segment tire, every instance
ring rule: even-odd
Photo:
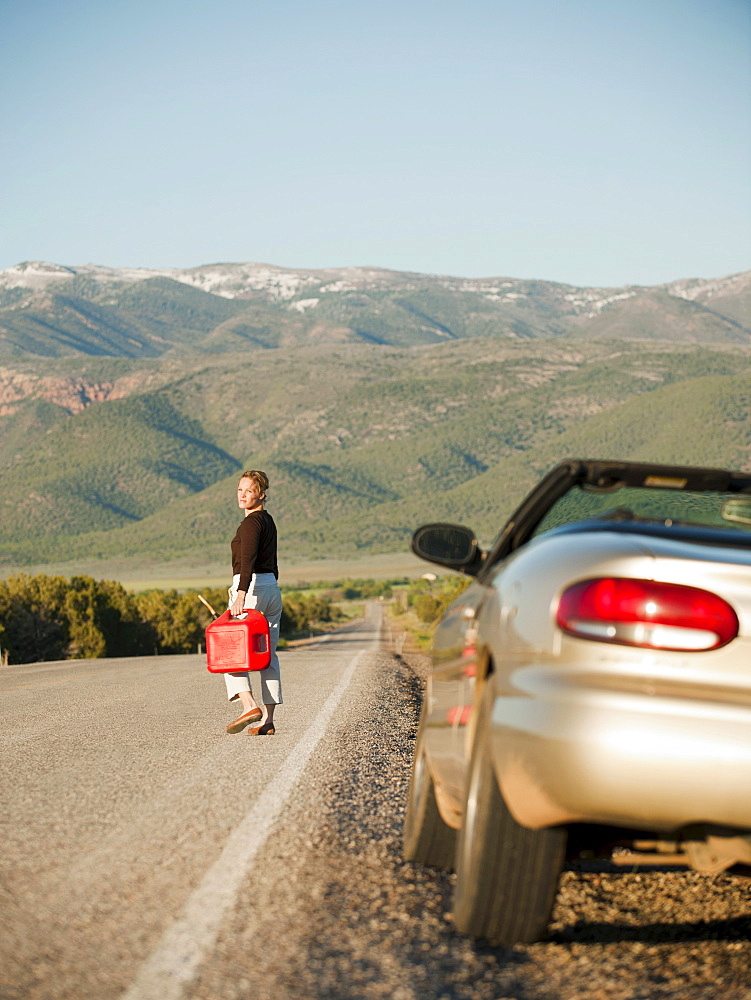
[[[544,937],[552,910],[565,857],[567,834],[563,828],[531,830],[518,824],[509,811],[500,791],[490,758],[489,724],[493,693],[489,688],[483,701],[472,754],[463,825],[458,838],[456,864],[457,878],[454,895],[454,925],[460,933],[506,946],[537,941]]]
[[[428,767],[421,738],[418,734],[408,798],[403,837],[403,856],[405,860],[453,872],[458,832],[443,821],[436,800],[434,783]]]

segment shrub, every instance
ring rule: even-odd
[[[420,620],[426,623],[432,623],[439,617],[441,610],[441,603],[437,598],[430,594],[419,594],[414,597],[412,606],[415,613]]]
[[[193,653],[204,640],[204,631],[211,617],[194,592],[179,593],[174,588],[165,592],[154,590],[137,595],[136,602],[142,621],[149,624],[153,633],[154,645],[154,652],[169,654]],[[220,611],[223,607],[218,608],[210,601],[215,610]]]
[[[304,631],[317,622],[328,622],[334,619],[334,609],[329,599],[325,596],[312,596],[308,597],[298,592],[292,592],[283,596],[283,609],[280,627],[281,634],[299,633]]]
[[[70,578],[20,575],[0,583],[0,655],[12,663],[34,662],[56,659],[191,653],[204,641],[204,630],[212,618],[195,592],[151,590],[134,596],[114,581],[97,581],[87,575]],[[326,595],[306,596],[297,591],[284,596],[281,631],[293,634],[303,632],[314,624],[334,620],[336,608]],[[208,588],[202,594],[218,614],[226,610],[227,593],[221,588]]]
[[[122,655],[138,655],[149,650],[150,631],[148,625],[140,618],[134,598],[118,583],[110,581],[97,581],[87,576],[77,576],[70,579],[40,575],[32,577],[21,574],[0,583],[0,643],[10,662],[19,663],[69,658],[91,658]]]

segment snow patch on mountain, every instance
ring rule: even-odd
[[[717,279],[691,279],[681,280],[661,286],[672,295],[692,301],[710,299],[718,295],[727,295],[746,290],[751,282],[751,272],[744,272]]]
[[[174,278],[179,272],[169,269],[160,270],[137,268],[113,268],[99,265],[67,266],[41,261],[29,261],[14,266],[0,272],[0,289],[21,288],[36,291],[69,281],[78,276],[85,276],[101,282],[122,282],[133,283],[156,277],[167,277]]]
[[[318,305],[320,298],[311,298],[294,301],[287,308],[297,311],[301,313]]]
[[[572,305],[577,313],[583,314],[588,318],[594,318],[610,305],[616,302],[623,301],[636,296],[637,291],[633,289],[608,295],[603,295],[602,290],[592,289],[582,289],[565,295],[564,299]]]

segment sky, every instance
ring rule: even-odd
[[[260,262],[294,268],[369,266],[468,277],[516,277],[591,286],[652,285],[689,277],[713,278],[751,269],[751,0],[198,0],[0,0],[0,270],[28,260],[121,267],[184,268],[219,262]]]

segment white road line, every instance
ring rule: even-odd
[[[337,686],[331,693],[313,723],[296,745],[279,773],[269,784],[228,839],[221,854],[189,898],[181,914],[165,932],[155,950],[143,965],[129,989],[123,995],[123,1000],[179,1000],[184,989],[194,977],[203,959],[213,948],[225,913],[232,905],[255,856],[265,843],[274,821],[284,805],[333,716],[366,650],[361,650],[348,665]]]

